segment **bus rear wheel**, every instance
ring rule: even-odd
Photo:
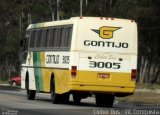
[[[28,88],[27,93],[27,99],[30,100],[34,100],[35,99],[36,91],[34,90],[29,90]]]
[[[96,94],[95,97],[96,95],[95,99],[96,97],[96,105],[100,107],[112,107],[114,102],[114,97],[116,96],[109,94]]]
[[[52,83],[51,90],[51,100],[53,104],[57,104],[60,103],[61,99],[60,98],[61,95],[60,94],[56,94],[55,89],[55,85],[56,84]]]
[[[30,90],[29,87],[29,77],[27,75],[26,80],[26,89],[27,99],[30,100],[34,100],[35,99],[36,91],[34,90]]]

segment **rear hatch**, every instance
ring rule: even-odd
[[[137,28],[136,23],[131,21],[132,20],[113,19],[87,18],[82,18],[77,21],[77,36],[75,41],[77,41],[73,49],[75,49],[80,52],[79,54],[78,75],[78,82],[84,83],[87,84],[92,84],[119,86],[127,86],[130,84],[131,80],[131,70],[136,69],[137,63]]]

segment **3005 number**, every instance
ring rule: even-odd
[[[102,68],[115,69],[120,69],[121,67],[120,63],[118,63],[112,62],[114,63],[110,62],[102,62],[90,61],[89,64],[90,66],[88,67],[93,68]]]

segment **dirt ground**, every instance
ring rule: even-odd
[[[124,97],[117,97],[117,101],[118,100],[122,102],[126,102],[137,103],[150,104],[154,105],[152,104],[156,105],[160,105],[160,93],[148,92],[137,92],[135,93],[133,94],[135,95]]]
[[[137,91],[134,93],[135,94],[130,96],[124,97],[119,97],[116,99],[122,102],[126,102],[139,103],[149,104],[160,105],[160,92],[158,93],[156,93],[156,90],[160,91],[160,85],[158,84],[140,84],[138,83],[136,87],[136,89],[141,89],[141,91]],[[145,90],[147,89],[148,91]]]

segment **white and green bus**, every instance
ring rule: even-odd
[[[125,96],[133,94],[135,90],[136,79],[137,57],[137,24],[132,20],[112,18],[88,17],[76,17],[66,20],[54,21],[35,24],[31,24],[27,29],[25,38],[22,39],[21,45],[23,49],[23,56],[21,68],[21,88],[26,90],[28,99],[31,100],[35,99],[35,95],[39,92],[43,93],[51,93],[51,99],[53,103],[67,103],[69,100],[69,95],[72,94],[73,96],[73,101],[76,103],[80,103],[81,99],[85,98],[89,96],[95,95],[95,98],[97,106],[104,106],[111,107],[113,104],[115,96]]]

